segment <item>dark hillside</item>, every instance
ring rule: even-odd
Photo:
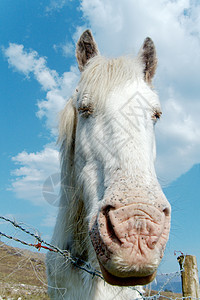
[[[44,262],[45,258],[44,254],[37,253],[26,250],[21,249],[12,247],[0,242],[0,299],[12,299],[14,300],[20,298],[20,300],[27,299],[41,300],[45,299],[49,299],[46,292],[47,288],[46,276],[45,271],[45,264]]]
[[[27,250],[12,247],[5,244],[0,241],[0,300],[8,299],[11,300],[22,300],[26,299],[35,300],[46,300],[50,298],[47,295],[47,283],[45,269],[45,255],[38,252],[34,252]],[[166,297],[173,299],[177,297],[181,297],[181,295],[168,292],[162,292],[163,298],[162,296],[158,299],[166,299]],[[147,291],[146,296],[154,295],[158,293],[153,291],[151,292]]]

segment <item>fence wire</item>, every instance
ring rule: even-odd
[[[63,256],[66,260],[72,263],[76,267],[85,271],[93,276],[95,276],[99,277],[103,280],[103,277],[99,271],[94,269],[90,264],[82,260],[71,255],[69,251],[65,250],[62,250],[55,246],[45,241],[39,236],[35,234],[24,228],[16,222],[2,216],[0,216],[0,219],[10,223],[15,227],[36,239],[37,243],[33,244],[32,243],[28,243],[22,240],[6,234],[2,232],[0,232],[0,236],[2,236],[8,239],[13,240],[26,246],[33,247],[34,247],[39,250],[41,249],[45,249],[53,252],[58,253]],[[79,264],[83,264],[86,266],[84,267]]]
[[[72,256],[68,250],[62,250],[55,246],[49,243],[44,240],[37,234],[31,232],[23,227],[15,221],[0,215],[0,219],[4,221],[9,223],[19,230],[32,237],[35,239],[36,243],[29,243],[23,240],[7,234],[0,231],[0,236],[4,237],[10,240],[20,243],[25,246],[32,247],[36,248],[38,250],[43,249],[57,253],[65,258],[66,262],[70,262],[76,267],[90,274],[94,278],[95,276],[103,280],[104,280],[102,273],[95,269],[88,263],[79,258]],[[156,300],[161,298],[164,299],[169,299],[169,300],[173,299],[177,300],[182,299],[192,299],[189,297],[175,297],[171,298],[166,296],[160,293],[165,291],[166,286],[176,277],[181,275],[181,272],[185,269],[183,268],[179,271],[172,273],[160,274],[166,276],[168,278],[163,285],[155,295],[151,296],[145,296],[134,287],[129,287],[133,290],[135,290],[139,293],[140,297],[139,299],[148,300]],[[193,300],[199,300],[197,298],[195,299]],[[183,265],[184,266],[184,262]]]

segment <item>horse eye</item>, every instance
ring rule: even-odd
[[[82,115],[81,116],[86,118],[90,116],[93,112],[93,109],[91,105],[90,104],[88,105],[82,105],[78,108],[78,112]]]
[[[162,112],[158,110],[155,110],[153,114],[152,119],[155,121],[159,120],[161,118]]]

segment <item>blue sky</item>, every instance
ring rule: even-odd
[[[79,74],[74,55],[76,41],[84,29],[90,28],[93,32],[102,54],[108,56],[116,56],[131,53],[137,53],[147,35],[152,37],[156,46],[159,62],[154,84],[159,93],[164,115],[156,128],[157,144],[157,159],[156,166],[159,180],[172,206],[172,229],[164,260],[160,268],[160,272],[170,272],[179,269],[173,251],[178,249],[184,253],[196,255],[200,264],[200,242],[198,234],[200,223],[199,213],[200,209],[200,120],[199,116],[200,106],[199,96],[200,44],[200,3],[196,1],[160,1],[152,0],[150,8],[147,0],[136,1],[130,0],[121,1],[117,0],[84,0],[80,1],[54,0],[39,1],[29,0],[14,1],[10,0],[0,0],[0,59],[1,131],[0,182],[1,215],[8,216],[39,230],[43,238],[49,241],[54,226],[57,207],[46,201],[42,193],[43,184],[50,175],[59,173],[58,150],[55,142],[57,137],[57,116],[74,89],[79,78]],[[1,231],[17,234],[12,228],[0,222]]]

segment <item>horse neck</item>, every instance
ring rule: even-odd
[[[61,197],[59,211],[55,228],[52,242],[58,247],[62,250],[68,250],[72,255],[82,259],[87,260],[87,242],[89,238],[88,234],[87,225],[85,221],[85,210],[83,202],[74,191],[72,187],[67,190],[64,186],[61,191]]]
[[[86,221],[86,214],[84,205],[80,191],[75,190],[75,181],[73,177],[73,166],[69,165],[66,161],[63,161],[61,175],[61,193],[59,210],[52,240],[53,244],[62,250],[67,250],[75,257],[80,258],[90,264],[93,268],[97,268],[98,264],[94,250],[91,244],[88,232],[88,227]],[[101,279],[95,276],[94,278],[89,274],[84,271],[74,267],[73,265],[67,263],[66,268],[63,269],[62,281],[61,285],[67,290],[66,294],[62,295],[62,299],[66,299],[75,300],[79,299],[98,300],[105,298],[109,299],[122,300],[136,299],[139,295],[138,293],[128,288],[114,287],[106,283]],[[66,262],[61,259],[60,264],[55,266],[59,269],[54,271],[61,275],[61,265],[66,264]],[[56,294],[57,299],[61,298]]]
[[[69,251],[72,255],[87,261],[93,268],[97,268],[98,263],[93,249],[89,240],[89,237],[86,230],[86,225],[83,221],[84,209],[82,201],[77,198],[75,199],[68,199],[69,201],[68,205],[59,208],[59,212],[53,238],[54,242],[60,249]],[[129,288],[114,287],[104,282],[104,280],[97,277],[93,277],[85,271],[73,266],[73,265],[67,263],[67,268],[64,268],[63,272],[62,283],[63,287],[66,288],[66,294],[62,296],[62,300],[65,299],[75,300],[79,299],[96,300],[100,300],[105,298],[108,300],[112,299],[121,300],[138,299],[139,295],[136,291],[134,291]],[[56,265],[58,273],[61,273],[61,265],[66,264],[62,259],[60,264]],[[58,295],[56,295],[57,299],[60,299]],[[61,198],[65,196],[62,193]]]

